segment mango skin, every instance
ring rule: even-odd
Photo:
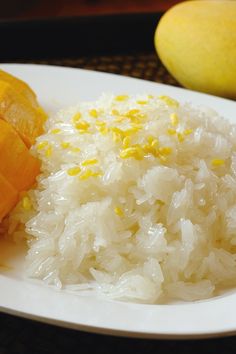
[[[186,1],[175,6],[165,13],[161,19],[157,27],[154,40],[156,49],[159,56],[164,65],[177,81],[187,88],[228,98],[236,99],[236,1],[230,0],[197,0],[193,1]]]

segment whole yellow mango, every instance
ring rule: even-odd
[[[229,98],[236,99],[236,1],[230,0],[197,0],[183,2],[175,6],[165,13],[158,25],[155,34],[155,43],[156,49],[161,60],[171,74],[184,86],[191,89],[208,93]]]

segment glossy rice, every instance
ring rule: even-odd
[[[33,151],[42,161],[42,172],[38,179],[38,187],[25,195],[10,217],[10,233],[15,232],[15,237],[23,234],[27,237],[29,248],[26,260],[26,276],[43,280],[47,283],[75,291],[94,289],[112,298],[145,303],[161,303],[171,301],[175,299],[189,301],[204,299],[217,295],[219,291],[236,285],[236,126],[229,123],[209,108],[197,108],[188,103],[180,104],[170,97],[145,95],[133,96],[101,95],[97,102],[80,103],[75,107],[62,110],[48,119],[45,135],[39,137]],[[22,230],[21,224],[25,225],[26,235]]]

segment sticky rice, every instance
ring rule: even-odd
[[[229,123],[212,110],[204,108],[194,108],[190,103],[182,104],[167,96],[156,97],[149,95],[131,96],[102,95],[96,102],[80,103],[75,107],[60,111],[48,119],[45,135],[39,137],[32,151],[43,161],[37,188],[25,195],[10,217],[11,232],[22,233],[16,225],[24,224],[29,247],[26,262],[27,276],[43,280],[60,288],[68,288],[76,290],[95,289],[112,298],[145,303],[155,303],[177,299],[188,301],[204,299],[215,295],[222,289],[235,285],[236,281],[236,126]]]

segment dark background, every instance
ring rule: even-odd
[[[219,354],[232,354],[236,352],[236,337],[232,337],[217,339],[193,340],[180,340],[182,341],[135,339],[100,335],[71,330],[21,319],[2,314],[0,317],[0,354],[66,354],[78,353],[89,354],[124,354],[122,353],[136,354],[140,353],[145,354],[173,354],[177,353],[182,354]]]

